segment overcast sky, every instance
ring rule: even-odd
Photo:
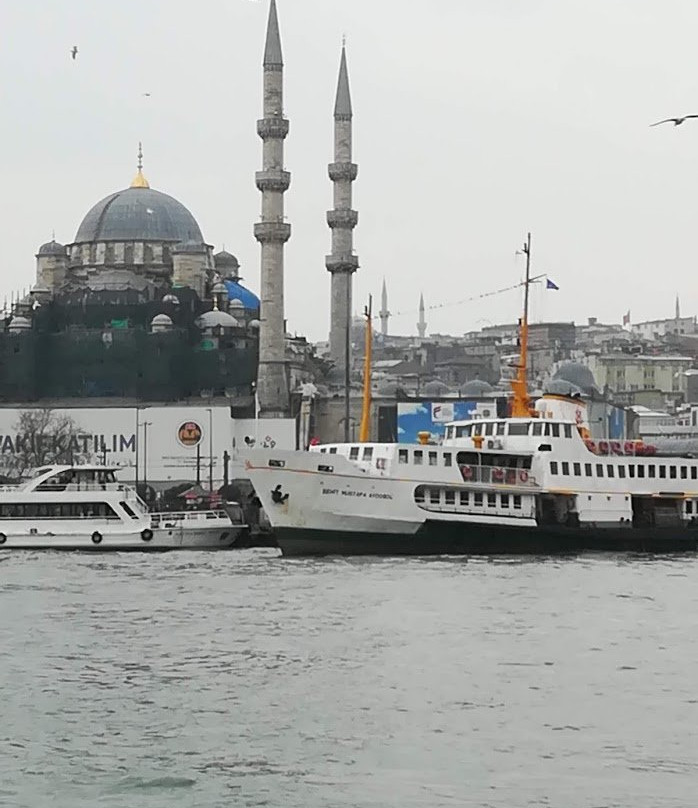
[[[326,165],[332,158],[332,111],[342,33],[347,35],[358,179],[354,185],[359,221],[354,240],[361,266],[355,277],[356,309],[387,280],[390,310],[408,312],[390,322],[393,333],[414,333],[420,291],[428,306],[455,301],[517,283],[524,267],[514,252],[531,229],[535,272],[548,272],[560,291],[534,294],[533,318],[583,321],[590,316],[617,323],[628,308],[634,321],[672,316],[677,292],[685,315],[698,308],[697,264],[698,176],[698,121],[649,128],[651,121],[698,111],[698,2],[686,0],[277,0],[285,64],[286,113],[291,123],[285,156],[293,180],[285,201],[293,232],[286,254],[286,311],[290,330],[317,340],[327,338],[330,278],[323,265],[331,240],[324,214],[333,200]],[[208,242],[237,254],[248,286],[259,288],[259,248],[251,233],[261,205],[253,174],[261,167],[261,143],[254,130],[261,113],[261,66],[268,0],[31,0],[4,0],[0,5],[1,206],[3,267],[0,296],[34,283],[36,249],[55,232],[58,240],[69,244],[87,210],[102,197],[130,184],[139,138],[144,143],[146,175],[153,187],[175,196],[194,213]],[[518,317],[521,297],[517,291],[427,312],[428,332],[457,333]],[[74,43],[80,48],[75,63],[68,52]]]

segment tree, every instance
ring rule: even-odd
[[[4,435],[0,455],[5,472],[8,476],[21,477],[30,469],[53,464],[70,464],[89,461],[91,457],[87,437],[72,418],[64,413],[48,408],[38,408],[21,411],[14,428],[15,435]]]

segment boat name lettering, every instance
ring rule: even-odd
[[[386,493],[373,492],[369,493],[361,491],[349,490],[340,490],[337,488],[322,488],[321,491],[322,495],[336,495],[340,494],[343,496],[364,498],[392,500],[393,498],[392,494]]]

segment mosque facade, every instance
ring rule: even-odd
[[[258,357],[260,300],[242,284],[237,258],[224,250],[217,252],[207,243],[195,218],[181,202],[149,186],[142,169],[142,154],[139,147],[138,172],[129,187],[106,196],[87,212],[70,244],[53,240],[41,246],[36,255],[36,281],[30,292],[14,300],[0,330],[0,402],[5,403],[79,402],[83,406],[109,399],[164,402],[224,398],[244,413],[252,408]]]

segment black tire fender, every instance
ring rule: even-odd
[[[96,531],[92,533],[91,539],[94,544],[100,544],[102,541],[103,537],[101,533],[97,531]]]
[[[3,545],[6,541],[7,539],[6,534],[2,533],[0,533],[0,545]]]
[[[143,541],[148,542],[153,539],[153,532],[150,528],[146,528],[141,531],[141,537]]]

